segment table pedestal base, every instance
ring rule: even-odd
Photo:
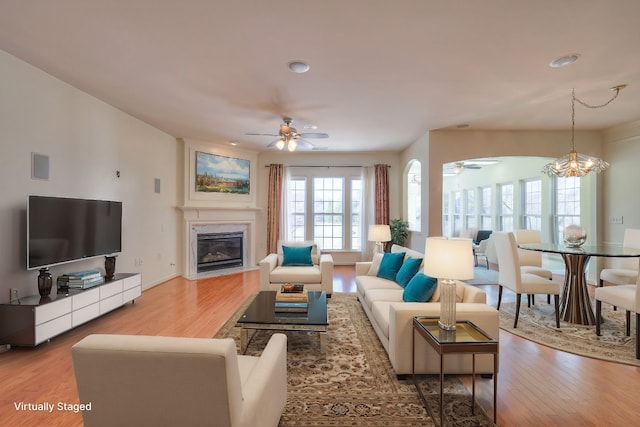
[[[560,318],[565,321],[570,323],[586,325],[595,325],[596,323],[594,312],[588,292],[585,270],[590,257],[589,255],[581,254],[562,254],[566,269],[565,280],[560,302]]]

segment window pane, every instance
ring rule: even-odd
[[[407,222],[408,220],[410,230],[419,231],[421,230],[421,163],[417,160],[412,163],[407,175]]]
[[[351,250],[361,250],[362,242],[361,206],[362,191],[361,178],[352,178],[351,181]]]
[[[306,179],[291,179],[287,184],[287,224],[286,237],[288,240],[299,241],[305,240],[305,228],[306,184]]]
[[[344,223],[343,200],[343,196],[344,178],[324,178],[314,178],[314,238],[320,245],[323,250],[337,250],[344,249],[343,238]]]

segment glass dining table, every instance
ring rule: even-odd
[[[584,325],[595,325],[596,321],[588,290],[585,272],[589,261],[592,256],[601,257],[640,257],[640,249],[630,248],[617,245],[585,245],[578,247],[568,247],[562,244],[544,243],[525,243],[517,245],[520,249],[559,254],[564,260],[566,271],[560,303],[560,318],[566,322]]]

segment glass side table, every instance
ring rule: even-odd
[[[416,316],[413,320],[413,345],[415,349],[416,332],[431,345],[440,357],[440,426],[444,426],[444,372],[443,368],[444,354],[459,354],[468,353],[472,354],[472,410],[474,414],[476,402],[475,395],[475,354],[493,354],[494,365],[493,372],[493,421],[497,424],[497,384],[498,360],[498,341],[485,332],[470,321],[456,321],[456,330],[446,331],[438,327],[438,317],[430,316]],[[415,372],[415,355],[414,353],[412,372],[413,381],[426,409],[427,403],[423,393],[417,382]]]

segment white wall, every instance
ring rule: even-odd
[[[606,131],[605,136],[604,154],[607,161],[611,163],[611,167],[604,173],[604,191],[602,200],[604,205],[603,224],[605,241],[618,244],[622,242],[625,228],[640,228],[640,197],[638,197],[638,188],[640,184],[640,120]],[[623,217],[622,224],[608,222],[610,217]],[[606,266],[616,266],[619,260],[609,259]]]
[[[25,257],[25,219],[27,194],[119,200],[123,202],[123,251],[117,258],[116,272],[142,272],[143,287],[148,287],[175,276],[180,267],[177,254],[178,228],[178,215],[175,209],[177,189],[177,145],[174,138],[52,77],[0,50],[0,126],[2,130],[0,186],[0,302],[9,301],[9,288],[17,288],[20,295],[37,294],[37,271],[27,271]],[[31,179],[31,152],[47,155],[50,159],[50,179],[46,181]],[[104,269],[103,258],[55,266],[51,270],[53,276],[88,268]],[[154,193],[154,177],[161,180],[161,194]],[[136,259],[142,259],[142,265],[137,265]]]

